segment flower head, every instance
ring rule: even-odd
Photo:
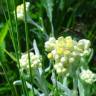
[[[85,39],[82,39],[77,42],[76,40],[73,40],[71,36],[68,36],[64,38],[62,35],[61,37],[60,37],[56,39],[54,37],[50,37],[48,41],[45,42],[45,47],[46,51],[50,52],[47,54],[49,55],[47,55],[50,60],[52,60],[52,58],[55,62],[54,66],[53,66],[56,71],[58,74],[66,71],[62,71],[62,68],[67,70],[67,69],[70,65],[71,64],[75,63],[78,59],[79,61],[83,58],[85,61],[85,57],[90,55],[91,51],[90,45],[90,41]]]
[[[41,60],[41,56],[38,56],[31,52],[30,53],[30,58],[31,68],[37,68],[42,66]],[[25,69],[30,67],[29,66],[28,54],[22,54],[22,55],[19,61],[20,61],[20,63],[21,69]]]
[[[16,9],[17,13],[17,18],[22,20],[23,18],[24,20],[24,4],[20,4],[22,5],[18,5]],[[26,8],[26,12],[28,12],[28,11],[30,4],[31,3],[27,2],[25,4]]]
[[[96,80],[96,73],[95,75],[92,71],[88,70],[90,69],[84,70],[84,68],[80,74],[80,78],[85,82],[89,84],[91,84],[95,82]]]

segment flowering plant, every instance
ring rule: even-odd
[[[63,13],[67,6],[62,6],[66,3],[64,0],[60,0],[60,4],[58,0],[41,0],[37,2],[39,3],[33,3],[36,4],[36,8],[38,9],[34,10],[35,6],[30,4],[33,1],[27,2],[24,0],[22,4],[21,4],[16,7],[15,4],[15,0],[12,0],[13,5],[14,8],[11,13],[9,9],[8,10],[8,16],[4,16],[9,18],[8,23],[8,28],[10,25],[10,30],[9,29],[5,30],[6,28],[0,33],[4,33],[1,39],[2,42],[5,37],[6,32],[3,31],[12,31],[10,32],[10,36],[12,40],[15,55],[8,52],[4,49],[4,53],[5,51],[9,57],[10,56],[13,61],[15,62],[11,62],[18,65],[16,67],[18,71],[17,73],[19,74],[18,79],[18,81],[16,77],[11,85],[9,81],[8,83],[12,86],[11,90],[12,89],[17,92],[16,96],[92,96],[95,91],[96,91],[94,87],[95,86],[96,78],[96,74],[90,69],[88,65],[93,55],[93,48],[91,48],[91,44],[90,40],[86,39],[80,39],[74,38],[67,34],[64,32],[70,30],[70,24],[75,23],[71,21],[74,20],[74,16],[70,16],[72,18],[69,18],[68,23],[63,23],[67,20],[62,20],[65,19],[67,15],[61,18],[60,17],[61,21],[57,20],[59,16],[59,14],[56,19],[56,20],[57,21],[53,20],[55,13],[53,9],[53,7],[57,7],[56,13],[56,15],[59,11],[62,16]],[[19,91],[14,89],[18,89],[17,85],[21,85],[19,88],[23,90],[21,91],[20,89],[20,95],[17,95]],[[62,32],[62,30],[65,25],[67,26],[64,30],[63,34],[59,36],[59,32]],[[75,11],[72,10],[75,8],[71,9],[73,15],[77,9],[77,7]],[[70,7],[67,11],[68,15],[69,15],[70,11]],[[15,16],[11,21],[11,14]],[[7,67],[2,69],[6,71],[5,72],[6,74]],[[23,39],[24,44],[20,43]],[[62,26],[58,29],[57,26]],[[7,5],[7,9],[10,6],[8,5]],[[21,24],[23,25],[24,23],[24,26],[20,26]],[[94,27],[92,27],[92,30],[94,30]],[[22,33],[20,33],[22,29],[23,31]],[[46,12],[48,14],[45,14],[45,10]],[[38,23],[35,22],[36,19]],[[93,38],[95,36],[92,36],[92,40]],[[75,5],[75,6],[79,5],[80,6],[79,4]],[[25,26],[25,29],[22,28]],[[25,31],[25,35],[24,35],[24,30]],[[52,13],[54,14],[52,17]],[[76,37],[75,35],[74,33],[74,37]],[[8,77],[7,80],[9,80],[10,81]],[[58,3],[59,5],[57,8]],[[41,3],[41,5],[38,4]],[[91,34],[88,35],[91,36]],[[26,36],[26,40],[25,37],[23,37]],[[28,11],[31,10],[30,12]],[[59,23],[57,24],[54,23]],[[69,28],[68,30],[66,29]],[[1,67],[1,62],[0,65]],[[15,96],[14,94],[12,95]],[[35,13],[36,10],[36,14]]]
[[[68,36],[64,38],[62,35],[61,37],[60,37],[56,39],[54,37],[50,37],[48,41],[45,42],[45,49],[48,53],[47,57],[48,57],[52,64],[53,68],[52,70],[53,70],[57,71],[56,72],[55,74],[54,71],[53,71],[52,76],[53,85],[54,83],[56,86],[56,81],[57,83],[58,88],[62,89],[68,96],[79,96],[77,95],[78,93],[77,88],[79,88],[79,92],[80,96],[88,96],[89,93],[86,93],[86,90],[85,85],[82,84],[80,80],[82,80],[87,83],[89,84],[93,84],[96,80],[96,76],[94,72],[93,74],[88,68],[88,65],[90,56],[92,56],[93,52],[92,48],[91,47],[91,43],[90,41],[86,39],[82,39],[78,41],[74,40],[71,36]],[[68,85],[66,79],[67,81],[69,76],[70,77],[73,79],[73,90],[70,90],[68,87]],[[56,80],[56,73],[57,73],[58,74],[58,78],[60,79]],[[65,84],[63,83],[63,85],[62,85],[61,81],[62,83],[62,78],[63,78],[63,82],[66,82],[65,83]],[[87,70],[84,70],[84,68],[87,68]],[[90,88],[91,87],[86,88],[89,90]],[[81,88],[80,86],[82,86],[82,90]],[[64,87],[63,89],[61,88]],[[85,93],[82,93],[83,92]],[[81,95],[82,94],[84,95]]]
[[[78,96],[79,93],[80,95],[81,96],[90,96],[91,93],[90,88],[90,87],[96,80],[96,74],[89,70],[88,65],[89,59],[92,54],[91,42],[90,41],[86,39],[82,39],[78,41],[75,40],[70,36],[65,37],[65,38],[62,36],[56,39],[54,38],[56,37],[50,37],[48,41],[45,42],[45,51],[47,52],[47,56],[50,62],[48,68],[42,68],[43,64],[42,65],[42,61],[39,50],[37,46],[36,41],[33,44],[34,49],[35,51],[35,55],[33,52],[29,52],[30,59],[29,60],[28,57],[28,53],[26,54],[22,54],[21,58],[19,59],[20,63],[20,72],[24,73],[23,76],[25,75],[25,76],[29,78],[29,80],[31,79],[29,73],[30,75],[30,68],[34,71],[32,71],[32,75],[37,82],[33,82],[33,84],[39,83],[38,84],[41,86],[38,86],[39,90],[29,83],[28,79],[26,79],[26,85],[29,89],[33,89],[34,94],[40,96],[42,95],[47,96],[52,96],[57,94],[57,90],[61,91],[59,93],[58,91],[58,96],[60,95],[65,96]],[[49,82],[46,82],[46,77],[45,79],[44,74],[48,73],[51,72],[51,77],[52,85],[54,88],[54,90],[49,88],[47,84],[47,83],[50,84]],[[69,88],[68,81],[69,81],[68,78],[71,78],[72,80],[73,88],[71,89]],[[23,81],[15,81],[14,83],[15,85],[22,82]],[[29,64],[28,59],[30,62],[30,63],[31,66],[29,66],[28,62]],[[87,94],[87,92],[86,90],[89,90]],[[23,71],[25,71],[26,70],[25,74]],[[42,91],[42,94],[39,92]],[[86,89],[86,85],[87,83],[87,87]]]
[[[40,95],[49,96],[53,95],[57,94],[57,90],[59,90],[58,95],[69,96],[78,96],[79,93],[80,95],[81,96],[89,96],[91,95],[91,91],[90,86],[92,86],[96,80],[96,74],[91,71],[88,66],[89,60],[90,57],[91,59],[92,53],[91,43],[90,41],[86,39],[82,39],[78,41],[75,40],[70,36],[65,37],[65,38],[62,36],[56,39],[54,38],[56,37],[50,37],[48,41],[45,42],[45,51],[47,52],[47,56],[50,62],[48,68],[42,68],[43,65],[39,50],[37,46],[36,41],[33,44],[34,49],[35,51],[35,55],[33,52],[29,52],[30,59],[29,59],[28,58],[28,53],[26,54],[22,54],[21,58],[19,59],[20,63],[20,71],[24,74],[21,74],[25,77],[29,78],[30,81],[30,68],[34,71],[32,71],[32,75],[37,82],[33,82],[33,84],[34,84],[38,83],[40,88],[39,90],[35,87],[26,79],[26,85],[29,89],[33,89],[34,94],[40,96]],[[45,76],[44,78],[44,74],[48,73],[51,72],[51,79],[54,89],[55,90],[49,88],[47,84],[47,83],[49,84],[51,83],[47,82]],[[69,88],[69,83],[68,85],[69,80],[67,79],[71,78],[72,80],[72,82],[71,82],[73,85],[72,89]],[[12,84],[16,84],[15,85],[19,83],[19,84],[23,81],[16,81]],[[29,67],[28,60],[29,60],[30,60],[31,67],[30,65]],[[43,92],[41,94],[39,91],[40,90]],[[24,73],[25,69],[27,71]],[[87,88],[86,86],[87,84]],[[55,91],[55,94],[54,93]]]

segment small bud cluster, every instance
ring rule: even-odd
[[[30,60],[31,68],[38,68],[42,66],[41,60],[41,56],[38,56],[31,52],[30,53]],[[20,61],[20,67],[23,69],[29,68],[29,65],[28,54],[22,54],[22,55],[19,61]]]
[[[72,39],[71,36],[69,36],[65,37],[65,38],[61,36],[61,38],[60,36],[57,40],[53,37],[50,37],[48,41],[46,42],[45,43],[45,49],[48,53],[49,51],[48,56],[48,57],[50,60],[54,60],[55,62],[55,64],[53,66],[55,70],[56,70],[58,74],[61,73],[65,72],[67,68],[69,65],[70,64],[74,63],[77,59],[75,58],[79,58],[79,60],[85,56],[89,56],[91,51],[90,45],[90,41],[85,39],[82,39],[78,41],[78,42]]]
[[[80,74],[80,76],[81,80],[82,80],[87,83],[90,84],[94,83],[96,80],[96,73],[95,75],[92,71],[88,70],[90,69],[84,70],[84,68]]]
[[[18,5],[16,9],[17,13],[17,18],[22,20],[23,18],[24,20],[24,4],[20,4],[22,5]],[[27,2],[25,3],[26,9],[26,13],[28,11],[30,4],[31,3]]]

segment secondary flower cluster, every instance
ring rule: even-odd
[[[95,75],[92,71],[88,70],[90,69],[84,70],[84,68],[80,74],[80,78],[87,83],[90,84],[94,83],[96,80],[96,73]]]
[[[41,60],[41,56],[38,56],[31,52],[30,53],[30,58],[31,68],[36,68],[34,69],[41,67],[42,65]],[[28,54],[26,53],[27,54],[22,54],[22,55],[19,61],[20,61],[20,66],[22,69],[26,69],[29,68],[29,63]]]
[[[20,19],[24,19],[24,4],[20,4],[22,5],[18,5],[16,9],[17,13],[17,18]],[[28,11],[30,4],[31,3],[27,2],[25,4],[26,8],[26,12],[28,12]]]
[[[48,57],[49,59],[54,61],[55,63],[53,66],[56,71],[59,75],[59,73],[64,73],[67,69],[69,65],[73,63],[78,59],[80,60],[82,58],[88,55],[89,57],[91,50],[90,45],[90,41],[85,39],[82,39],[77,42],[77,41],[72,39],[71,36],[68,36],[64,38],[62,35],[61,37],[60,37],[57,39],[53,38],[55,37],[50,37],[48,41],[45,42],[45,48],[48,53]]]

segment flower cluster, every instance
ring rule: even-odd
[[[41,56],[38,56],[31,52],[30,53],[30,58],[31,68],[38,68],[42,66],[41,60]],[[29,63],[28,54],[22,54],[22,55],[19,61],[20,61],[20,66],[22,69],[26,69],[29,68]]]
[[[24,17],[24,4],[20,4],[22,5],[18,5],[16,9],[17,13],[17,18],[22,20]],[[26,12],[28,12],[28,11],[30,4],[31,3],[27,2],[25,4],[26,8]]]
[[[90,69],[84,70],[84,68],[80,74],[80,76],[81,80],[82,80],[87,83],[90,84],[94,83],[96,80],[96,73],[95,75],[92,71],[88,70]]]
[[[60,73],[64,73],[68,67],[70,63],[71,64],[73,63],[78,59],[80,60],[82,57],[89,56],[91,51],[90,45],[91,45],[89,40],[83,39],[82,39],[77,42],[77,41],[72,39],[71,36],[68,36],[64,38],[62,35],[61,37],[60,37],[57,39],[53,38],[55,37],[50,37],[48,41],[45,42],[45,48],[48,53],[48,57],[50,60],[54,60],[55,62],[55,64],[53,66],[55,70],[56,70],[58,74]]]

